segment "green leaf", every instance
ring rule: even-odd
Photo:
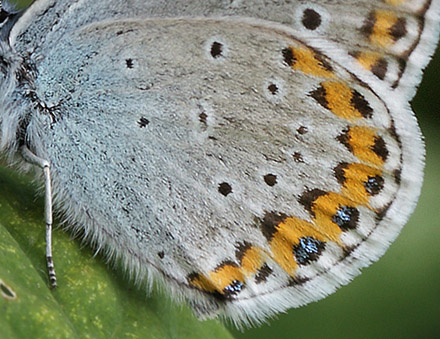
[[[58,288],[52,291],[49,287],[45,263],[45,227],[43,217],[44,207],[42,198],[35,199],[36,193],[35,188],[26,177],[19,176],[9,169],[0,166],[0,305],[2,312],[0,319],[0,332],[2,338],[178,338],[231,338],[229,332],[217,321],[199,322],[185,306],[175,304],[162,294],[147,295],[145,289],[134,287],[124,275],[121,269],[113,270],[105,264],[100,256],[93,256],[94,252],[72,236],[60,229],[56,229],[53,234],[55,267],[58,279]]]

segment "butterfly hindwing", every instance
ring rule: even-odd
[[[221,314],[238,324],[258,322],[273,314],[323,298],[381,256],[409,217],[421,188],[424,150],[419,129],[408,104],[437,40],[439,1],[356,1],[356,10],[346,1],[174,1],[172,6],[162,1],[106,1],[80,2],[37,0],[11,29],[9,40],[15,50],[4,53],[9,59],[19,55],[23,63],[9,72],[15,89],[7,93],[1,119],[3,144],[14,150],[24,141],[36,155],[50,162],[58,207],[77,222],[73,225],[123,261],[136,276],[159,279],[174,296],[186,299],[198,315],[204,318]]]

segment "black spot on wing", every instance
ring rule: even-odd
[[[318,28],[321,25],[322,21],[321,15],[313,9],[309,8],[308,8],[303,11],[303,15],[301,21],[304,27],[309,30],[314,30]]]

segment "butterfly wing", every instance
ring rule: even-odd
[[[333,27],[325,40],[318,26],[310,33],[310,19],[301,21],[302,29],[296,28],[298,12],[304,20],[304,5],[275,4],[266,11],[250,2],[214,3],[178,2],[170,8],[151,1],[148,6],[135,1],[124,6],[111,2],[91,2],[90,13],[83,21],[73,19],[84,6],[38,1],[11,32],[18,53],[32,50],[30,61],[38,71],[33,84],[38,102],[26,133],[35,153],[51,162],[58,204],[91,239],[105,245],[112,254],[120,255],[133,272],[162,280],[173,294],[187,299],[201,317],[221,313],[239,322],[258,321],[274,313],[324,297],[359,273],[360,269],[383,254],[411,213],[420,191],[423,162],[423,147],[416,122],[403,97],[397,99],[388,76],[379,87],[371,79],[377,76],[371,68],[364,70],[354,47],[371,46],[371,35],[358,44],[339,43],[365,33]],[[198,16],[243,15],[247,18],[162,18],[188,15]],[[57,15],[65,20],[56,25],[46,16]],[[39,30],[50,21],[52,26]],[[348,34],[345,38],[331,33]]]
[[[163,1],[155,0],[146,2],[141,0],[119,1],[97,1],[85,4],[81,2],[73,4],[69,1],[39,0],[28,10],[11,35],[17,49],[33,49],[37,52],[52,47],[67,32],[96,21],[133,18],[168,17],[211,17],[238,16],[265,20],[281,24],[291,29],[295,36],[300,36],[317,49],[342,63],[353,62],[373,75],[374,83],[383,83],[404,94],[407,100],[411,99],[421,78],[422,70],[426,65],[437,43],[439,31],[438,27],[440,7],[438,0],[391,0],[375,1],[363,0],[354,2],[340,1],[323,2],[319,1],[274,1],[270,2],[258,0],[244,1],[240,0],[228,1],[197,1],[177,0],[171,5]],[[80,15],[85,11],[89,11],[89,15]],[[357,72],[354,65],[352,71]],[[336,49],[336,53],[331,52]]]

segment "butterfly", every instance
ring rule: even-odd
[[[83,232],[86,239],[102,248],[109,258],[121,260],[136,279],[162,284],[173,298],[185,301],[201,319],[223,316],[240,326],[258,323],[277,313],[323,298],[358,275],[361,269],[376,261],[394,240],[416,206],[423,178],[424,148],[419,127],[409,104],[438,40],[439,1],[360,1],[354,14],[352,2],[286,1],[150,1],[97,1],[92,3],[37,0],[25,12],[16,12],[6,5],[1,14],[0,144],[2,151],[25,167],[36,166],[44,171],[49,274],[52,286],[57,285],[50,245],[52,202],[66,216],[74,232]]]

